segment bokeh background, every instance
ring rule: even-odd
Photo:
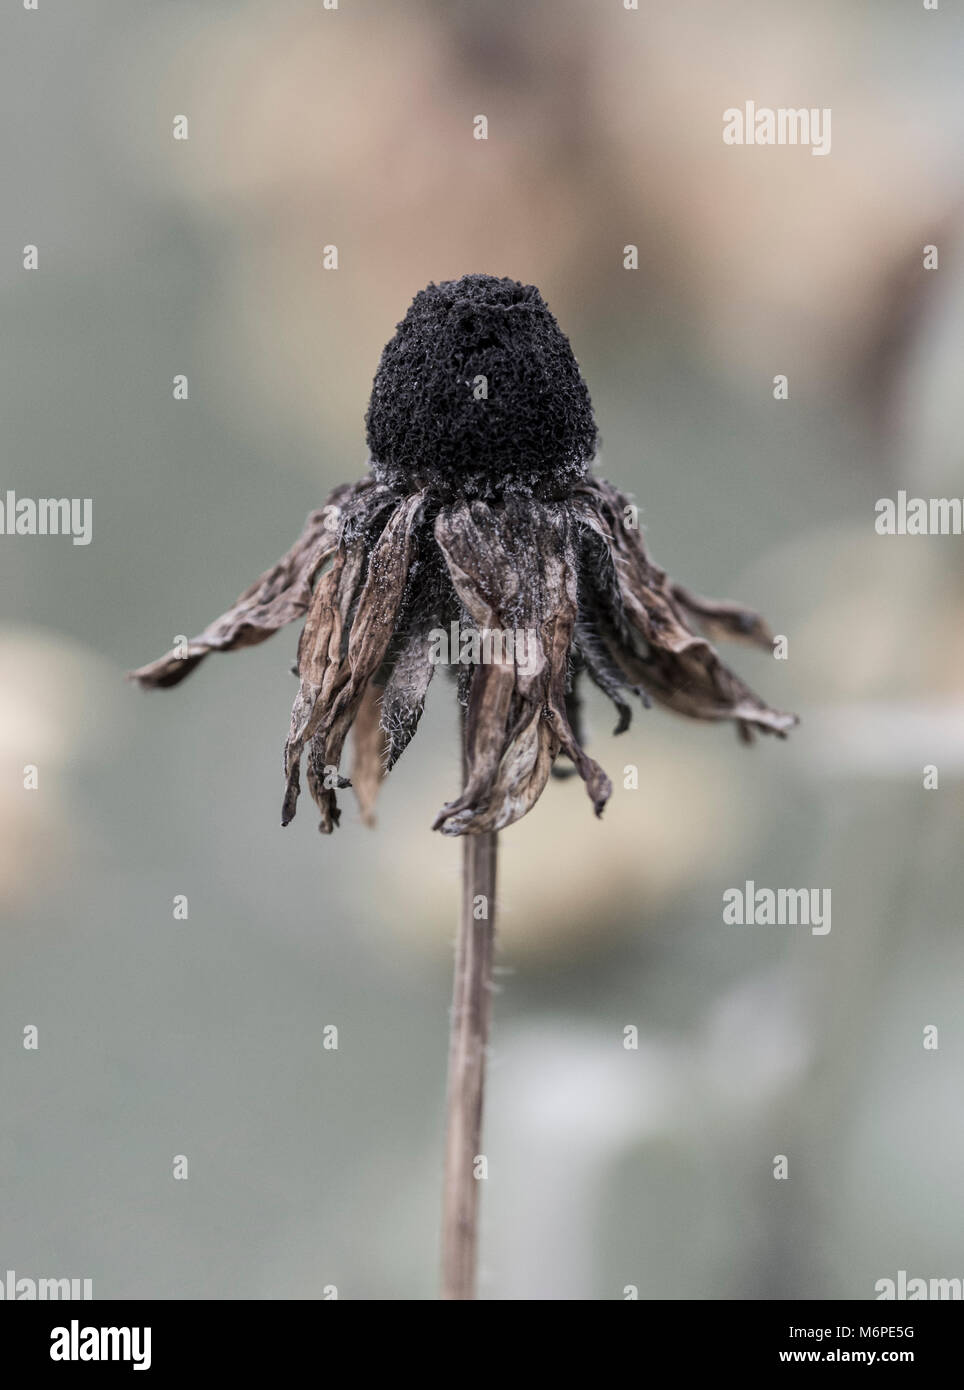
[[[365,471],[363,415],[378,354],[417,288],[479,270],[538,283],[574,345],[598,410],[602,472],[636,495],[654,557],[692,588],[759,606],[790,642],[787,662],[739,649],[733,663],[774,704],[803,715],[793,739],[741,749],[731,732],[642,711],[618,741],[605,703],[592,703],[593,750],[617,786],[600,824],[575,783],[554,783],[531,816],[502,837],[498,981],[487,1119],[481,1295],[505,1299],[708,1298],[872,1298],[879,1277],[964,1275],[961,808],[964,747],[962,538],[877,537],[873,503],[896,493],[961,496],[964,275],[958,255],[964,23],[951,4],[931,13],[912,0],[693,0],[685,6],[614,0],[341,0],[337,12],[294,0],[45,0],[0,14],[3,198],[0,202],[0,403],[4,491],[93,498],[94,542],[0,536],[0,1270],[93,1278],[96,1297],[320,1297],[414,1299],[435,1297],[447,1022],[460,851],[428,828],[457,785],[456,726],[447,683],[437,681],[419,734],[384,788],[376,831],[362,828],[349,798],[339,834],[320,840],[309,809],[282,834],[280,755],[290,712],[295,631],[206,666],[176,693],[142,695],[122,675],[211,619],[284,550],[332,486]],[[722,109],[745,103],[832,108],[832,154],[722,144]],[[722,925],[722,891],[744,883],[832,889],[832,932]],[[924,245],[939,245],[940,270],[922,270]],[[173,1155],[189,1157],[189,1181],[172,1179]],[[789,376],[790,400],[773,401],[775,374]],[[774,1154],[788,1155],[789,1181],[773,1180]],[[39,270],[22,270],[25,244],[39,246]],[[474,115],[488,116],[489,140],[472,139]],[[39,767],[39,790],[23,790],[24,765]],[[639,790],[621,789],[628,763],[639,766]],[[189,140],[172,139],[174,116],[188,116]],[[184,373],[190,399],[173,400],[172,377]]]

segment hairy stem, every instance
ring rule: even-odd
[[[447,1101],[447,1130],[442,1223],[442,1298],[446,1300],[473,1300],[476,1295],[477,1240],[479,1181],[475,1175],[475,1159],[480,1155],[486,1054],[491,1010],[497,847],[496,832],[464,836],[462,901],[456,955],[451,1017]]]

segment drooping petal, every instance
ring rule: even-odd
[[[292,711],[290,730],[285,752],[286,790],[282,813],[282,824],[287,825],[294,815],[300,788],[300,760],[305,743],[311,735],[311,722],[316,712],[324,710],[348,679],[348,670],[344,652],[343,635],[350,621],[351,612],[363,581],[365,556],[363,545],[340,548],[330,570],[323,576],[316,589],[299,644],[300,687]]]
[[[435,670],[431,652],[431,640],[428,632],[416,627],[405,641],[394,664],[382,696],[380,723],[385,742],[385,771],[391,770],[415,734],[423,710],[428,688]]]
[[[291,728],[285,750],[286,789],[281,823],[286,824],[294,817],[300,786],[301,755],[308,744],[308,785],[321,814],[320,829],[328,834],[339,819],[335,791],[348,783],[338,772],[343,746],[369,684],[385,658],[403,601],[414,547],[414,535],[425,494],[417,492],[397,503],[370,553],[365,535],[343,542],[331,571],[318,586],[299,649],[300,688],[292,712]]]
[[[566,694],[566,716],[575,739],[581,745],[585,742],[584,709],[580,681],[585,668],[580,658],[573,652],[570,659],[570,687]],[[557,760],[551,768],[551,776],[561,781],[576,775],[577,770],[574,764]]]
[[[434,531],[457,595],[482,638],[483,658],[472,673],[465,727],[465,781],[461,795],[441,809],[434,826],[449,835],[498,830],[521,818],[534,804],[544,788],[556,756],[563,749],[581,773],[598,815],[611,790],[605,774],[583,751],[571,729],[566,708],[570,651],[578,604],[575,558],[571,547],[569,519],[565,505],[511,497],[500,503],[462,502],[440,511]],[[486,633],[510,639],[491,642],[485,654]]]
[[[732,719],[746,738],[751,726],[783,736],[798,722],[795,715],[771,709],[723,662],[707,640],[691,631],[685,620],[688,613],[704,625],[768,644],[768,631],[759,616],[737,606],[701,599],[669,580],[665,572],[648,558],[639,530],[625,524],[629,501],[609,484],[597,479],[580,488],[573,500],[573,513],[584,530],[583,578],[595,621],[596,635],[611,666],[622,672],[627,686],[640,685],[663,704],[690,717],[709,720]]]
[[[575,557],[568,548],[555,554],[543,555],[545,581],[555,610],[551,621],[551,632],[546,632],[546,646],[549,658],[547,714],[551,719],[561,746],[575,766],[583,780],[597,816],[601,814],[611,792],[611,784],[603,769],[587,755],[573,734],[566,711],[566,694],[569,681],[568,663],[578,609],[578,589]]]
[[[234,605],[189,642],[185,650],[173,649],[163,657],[130,673],[130,677],[146,688],[168,687],[180,683],[211,651],[225,651],[259,644],[282,627],[303,616],[309,607],[314,581],[321,567],[336,551],[346,508],[372,485],[369,479],[358,484],[340,487],[333,492],[324,506],[310,514],[299,538],[285,555],[239,596]]]
[[[622,696],[622,691],[628,687],[625,676],[611,661],[598,638],[587,622],[576,622],[576,641],[579,657],[590,679],[610,700],[618,712],[618,721],[613,733],[617,735],[631,727],[632,708]],[[640,697],[647,706],[651,703],[645,691],[639,686],[629,688]]]
[[[696,594],[681,584],[671,581],[669,585],[669,591],[678,609],[684,610],[700,627],[707,636],[749,641],[772,651],[773,636],[764,619],[755,612],[735,603],[708,599]]]
[[[387,740],[381,725],[381,689],[373,683],[368,684],[360,703],[351,732],[352,755],[350,778],[363,824],[372,828],[375,823],[374,807],[381,784],[387,771],[386,762]]]

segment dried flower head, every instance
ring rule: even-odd
[[[484,639],[469,659],[457,652],[458,700],[465,710],[465,780],[461,794],[441,809],[434,826],[450,836],[502,829],[532,808],[560,757],[581,776],[598,816],[612,790],[605,772],[584,751],[579,718],[579,685],[587,677],[614,702],[620,732],[630,724],[630,694],[701,720],[733,720],[746,741],[755,729],[784,736],[797,718],[768,708],[721,660],[706,636],[739,637],[768,647],[772,640],[761,618],[739,606],[702,599],[669,579],[648,557],[629,498],[591,473],[597,433],[589,394],[567,339],[535,287],[479,274],[421,290],[381,356],[367,417],[371,472],[356,484],[340,487],[309,520],[294,547],[188,646],[132,673],[145,688],[177,684],[210,652],[252,645],[307,614],[298,649],[299,687],[285,751],[284,825],[295,815],[303,756],[323,833],[338,824],[337,790],[351,785],[369,822],[377,787],[413,738],[438,660],[435,634],[471,631]],[[354,741],[351,781],[339,771],[349,731]],[[486,641],[487,634],[525,634],[525,641]]]

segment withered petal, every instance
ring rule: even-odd
[[[541,710],[534,706],[528,709],[526,721],[514,729],[512,736],[504,744],[505,749],[490,785],[480,794],[473,797],[468,788],[459,798],[443,807],[432,826],[448,836],[502,829],[520,819],[533,807],[545,788],[559,747],[551,726],[542,716]]]
[[[765,620],[754,611],[732,602],[712,600],[696,594],[681,584],[670,580],[669,591],[678,609],[685,610],[708,636],[748,641],[772,651],[773,636]]]
[[[579,745],[585,744],[584,706],[580,686],[580,679],[586,667],[578,655],[574,655],[570,661],[571,673],[570,686],[566,694],[566,711],[568,722]],[[575,765],[557,760],[551,771],[551,777],[560,780],[565,780],[577,774]]]
[[[387,739],[381,723],[381,705],[382,691],[371,681],[364,691],[351,732],[352,756],[350,781],[358,803],[362,822],[371,828],[375,823],[374,808],[378,793],[386,772]]]
[[[286,790],[282,812],[282,824],[287,825],[294,816],[300,788],[300,758],[304,745],[312,736],[312,720],[316,711],[322,711],[349,677],[343,653],[343,638],[364,573],[364,548],[358,545],[340,549],[330,570],[323,576],[316,589],[299,644],[300,687],[292,709],[291,726],[285,752]]]
[[[596,686],[606,695],[617,710],[618,719],[614,732],[617,736],[630,728],[632,717],[632,707],[622,698],[622,690],[628,688],[640,697],[647,706],[651,703],[641,687],[627,686],[625,676],[607,657],[598,638],[589,631],[587,624],[577,623],[575,633],[579,654],[587,674]]]
[[[707,640],[691,631],[685,623],[684,609],[731,632],[743,613],[753,629],[742,633],[762,641],[763,621],[734,605],[700,599],[678,586],[674,587],[663,570],[649,559],[639,530],[625,525],[623,518],[630,505],[626,497],[601,479],[579,488],[573,502],[574,515],[584,527],[602,541],[605,560],[612,571],[599,593],[609,631],[601,621],[598,634],[610,663],[623,672],[627,685],[640,685],[664,705],[690,717],[708,720],[731,719],[783,737],[798,721],[795,715],[771,709],[723,662]],[[632,640],[626,640],[627,624]]]
[[[340,782],[337,772],[344,744],[368,684],[378,670],[388,649],[404,596],[414,544],[414,531],[425,497],[421,491],[397,503],[370,554],[366,565],[367,545],[362,537],[345,542],[327,579],[334,575],[341,560],[333,588],[322,583],[318,586],[301,645],[299,659],[301,685],[295,701],[284,761],[286,784],[281,823],[288,824],[294,815],[300,788],[300,763],[305,744],[311,742],[308,764],[309,788],[321,813],[319,829],[328,834],[337,822],[336,790]]]
[[[598,815],[611,790],[603,770],[585,754],[570,728],[566,705],[570,651],[578,604],[576,564],[571,544],[569,515],[564,504],[541,503],[527,497],[490,505],[484,502],[458,503],[439,512],[434,531],[459,600],[478,629],[526,634],[526,660],[521,662],[515,642],[509,652],[490,653],[495,659],[476,666],[471,679],[465,730],[466,781],[460,796],[441,809],[434,826],[449,836],[500,829],[523,817],[543,792],[555,758],[564,750],[581,774]]]
[[[255,645],[265,640],[282,627],[303,616],[311,601],[313,584],[320,568],[337,550],[344,506],[351,498],[371,485],[369,480],[335,489],[324,506],[309,515],[299,538],[285,555],[239,596],[234,605],[189,642],[183,655],[174,649],[159,659],[130,673],[128,677],[146,688],[164,688],[180,683],[211,651],[225,651]]]
[[[385,772],[391,770],[407,747],[416,732],[427,694],[435,669],[435,664],[431,659],[431,646],[429,632],[417,627],[403,644],[384,689],[381,702],[380,721],[385,743]]]

